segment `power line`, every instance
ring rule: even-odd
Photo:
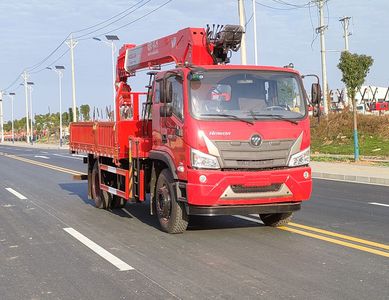
[[[121,26],[111,30],[98,35],[98,36],[102,36],[113,32],[123,28],[132,24],[146,17],[162,8],[174,0],[168,0],[156,8],[138,18],[132,21]]]
[[[303,5],[297,6],[299,5],[294,5],[283,1],[279,2],[275,0],[272,0],[272,1],[285,6],[290,6],[288,7],[276,7],[258,2],[257,0],[256,3],[256,4],[260,5],[260,6],[275,10],[289,11],[292,10],[307,8],[311,7],[312,2],[309,2]]]
[[[36,74],[41,72],[47,69],[47,67],[49,67],[53,65],[66,55],[70,50],[71,49],[67,49],[66,51],[61,54],[58,58],[49,64],[45,67],[37,71],[31,72],[29,73],[32,74]]]
[[[315,29],[312,18],[311,8],[309,5],[309,11],[310,21],[312,28],[312,37],[311,48],[313,51],[313,45],[316,40],[318,36],[318,34]]]
[[[19,80],[20,76],[24,73],[22,72],[18,74],[16,78],[8,87],[3,90],[7,91],[8,90],[15,85],[15,83]]]
[[[95,33],[108,27],[111,25],[116,23],[125,17],[133,13],[139,9],[143,7],[147,4],[153,0],[147,0],[147,1],[129,12],[125,14],[121,17],[120,18],[109,23],[105,25],[100,28],[94,30],[90,32],[83,34],[79,36],[75,37],[75,39],[80,39],[93,33]],[[144,1],[145,0],[143,0],[132,6],[130,9],[136,6],[140,3]],[[90,38],[89,36],[88,40]]]
[[[146,0],[140,0],[140,1],[130,7],[115,15],[111,17],[110,18],[96,24],[79,30],[74,31],[71,33],[77,33],[91,29],[103,24],[110,21],[111,20],[119,16],[120,16],[137,5],[145,1]]]
[[[256,0],[256,4],[260,5],[260,6],[275,10],[281,10],[285,11],[294,10],[298,8],[283,8],[275,7],[261,3],[257,1]]]
[[[145,1],[146,0],[141,0],[127,9],[115,15],[104,21],[94,25],[73,32],[75,33],[85,31],[96,27],[105,23],[117,17],[123,15],[123,16],[117,20],[99,29],[98,31],[107,27],[113,24],[132,13],[133,11],[124,15],[123,14]],[[71,34],[70,32],[62,42],[48,55],[43,59],[37,63],[25,69],[29,71],[33,71],[38,68],[58,51],[63,44],[64,44]],[[146,14],[132,21],[110,31],[99,35],[99,36],[107,34],[119,29],[123,28],[140,20],[163,7],[174,0],[169,0]],[[24,72],[20,72],[15,79],[5,90],[8,90],[14,86]],[[56,60],[52,64],[62,58],[69,50],[64,53]],[[136,10],[142,7],[152,0],[148,0],[148,1],[137,8]],[[85,36],[89,34],[94,33],[94,31],[84,35]],[[33,73],[38,73],[44,69],[35,72]],[[86,39],[81,39],[84,40]]]
[[[284,5],[293,7],[298,8],[308,8],[306,7],[311,6],[312,3],[310,2],[303,4],[299,5],[290,3],[282,0],[270,0],[276,3]]]
[[[64,40],[47,56],[42,60],[36,64],[30,67],[25,68],[29,71],[32,71],[39,67],[40,66],[45,62],[53,55],[54,55],[57,50],[62,46],[70,35],[69,33]]]

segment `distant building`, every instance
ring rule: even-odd
[[[376,102],[389,101],[389,87],[366,86],[362,86],[357,92],[355,97],[358,104]],[[342,102],[343,89],[337,89],[335,90],[331,90],[330,97],[331,95],[331,102],[336,103]],[[347,97],[346,94],[343,98],[343,102],[347,102]]]
[[[387,87],[366,86],[362,86],[360,90],[357,92],[356,96],[356,100],[358,104],[366,103],[377,102],[389,101],[389,88]]]

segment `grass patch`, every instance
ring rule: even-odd
[[[347,112],[336,114],[329,114],[327,121],[323,118],[319,123],[313,119],[311,121],[311,141],[312,153],[321,154],[331,154],[352,155],[354,152],[353,129],[353,122],[352,113]],[[360,155],[366,156],[389,157],[389,116],[362,115],[358,115],[358,127],[359,139]]]

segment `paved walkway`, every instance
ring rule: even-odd
[[[47,149],[69,149],[68,145],[64,145],[61,147],[59,147],[59,144],[49,144],[39,143],[35,143],[32,145],[25,142],[14,142],[16,143],[8,142],[0,143],[0,147],[1,145],[8,146],[26,147],[28,148]]]
[[[312,176],[315,178],[330,179],[334,180],[364,183],[376,184],[381,185],[385,185],[389,186],[389,167],[373,166],[356,164],[352,163],[343,163],[315,162],[311,162],[312,172]]]

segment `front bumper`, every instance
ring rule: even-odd
[[[239,215],[260,214],[283,213],[296,211],[301,208],[301,203],[278,203],[280,204],[246,205],[239,205],[231,206],[233,205],[225,206],[203,206],[187,205],[187,213],[190,215],[208,216],[231,215]]]
[[[277,170],[255,171],[232,171],[210,170],[188,170],[188,182],[186,185],[186,201],[189,206],[210,207],[221,206],[270,205],[286,203],[298,203],[309,199],[311,194],[312,184],[310,167],[305,166],[301,167],[291,168]],[[199,180],[202,175],[203,183]],[[205,183],[204,176],[206,177]]]

